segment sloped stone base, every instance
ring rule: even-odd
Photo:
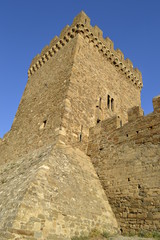
[[[45,148],[37,150],[16,161],[4,166],[1,172],[1,183],[0,228],[5,230],[5,234],[3,230],[3,239],[31,239],[29,240],[43,239],[47,240],[51,239],[66,240],[75,235],[87,234],[91,229],[96,228],[102,231],[107,231],[113,233],[118,229],[116,220],[90,160],[84,153],[77,149],[74,149],[68,146],[58,145],[60,146],[49,146]]]

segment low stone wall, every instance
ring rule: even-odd
[[[151,231],[160,230],[160,173],[160,97],[158,97],[153,100],[154,108],[154,112],[144,117],[138,107],[135,107],[129,111],[128,116],[129,122],[122,127],[120,127],[120,122],[117,116],[113,118],[102,122],[90,130],[90,141],[88,149],[88,153],[91,157],[93,163],[95,167],[104,189],[121,228],[122,232],[145,230]]]

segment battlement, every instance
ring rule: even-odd
[[[134,121],[139,117],[144,115],[144,114],[143,110],[138,107],[140,106],[136,106],[128,110],[128,122]]]
[[[154,110],[153,113],[151,113],[145,116],[143,110],[138,106],[136,106],[128,110],[128,122],[122,126],[121,123],[121,119],[116,115],[113,117],[105,120],[101,122],[95,126],[90,129],[90,136],[93,136],[95,133],[97,136],[97,132],[99,134],[100,132],[105,134],[106,132],[108,135],[108,132],[113,132],[118,129],[122,128],[131,131],[133,130],[135,133],[136,125],[141,125],[137,128],[144,129],[152,129],[152,127],[153,121],[151,121],[152,117],[155,121],[155,118],[153,118],[155,115],[160,113],[160,95],[153,98],[153,106]],[[154,121],[156,125],[158,122]],[[120,133],[121,134],[121,130],[118,130]]]
[[[115,66],[116,70],[120,72],[125,75],[127,79],[131,81],[132,84],[141,90],[143,86],[141,72],[137,68],[133,68],[133,64],[128,58],[124,60],[124,55],[119,48],[114,51],[114,43],[108,37],[104,39],[102,30],[97,26],[92,27],[90,24],[90,19],[83,11],[75,17],[71,26],[67,25],[61,32],[59,37],[55,36],[48,46],[46,46],[42,49],[41,53],[36,56],[31,63],[31,65],[28,71],[28,77],[30,77],[62,48],[72,39],[78,34],[79,34],[91,44],[98,49],[99,53],[103,55],[111,64]]]
[[[160,111],[160,95],[154,98],[153,99],[153,105],[154,111]]]
[[[149,114],[145,116],[143,111],[138,105],[128,110],[128,122],[122,126],[120,117],[116,115],[113,117],[100,122],[95,127],[90,128],[89,135],[90,141],[89,139],[88,155],[92,155],[98,151],[106,146],[114,144],[120,144],[124,143],[133,144],[133,142],[137,144],[145,143],[146,142],[150,142],[154,135],[154,143],[160,142],[159,134],[160,118],[160,96],[158,96],[153,99],[154,112]]]

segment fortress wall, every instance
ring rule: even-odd
[[[158,97],[153,99],[154,107],[154,112],[144,117],[140,112],[138,107],[135,107],[128,112],[129,122],[122,127],[120,127],[120,120],[116,117],[112,118],[103,122],[90,130],[90,140],[88,150],[88,155],[90,155],[102,185],[105,190],[107,196],[118,221],[121,229],[124,232],[128,231],[132,232],[142,230],[140,229],[151,231],[160,230],[160,187],[160,123],[160,97]]]
[[[136,105],[141,105],[140,94],[140,89],[133,85],[127,77],[119,71],[100,53],[98,48],[91,42],[89,42],[87,38],[84,39],[82,35],[75,36],[77,40],[73,67],[69,87],[67,94],[67,109],[65,112],[62,125],[67,129],[67,133],[65,140],[83,149],[87,147],[89,128],[96,125],[98,120],[103,120],[113,116],[116,114],[120,116],[122,123],[125,123],[128,119],[127,113],[128,109]],[[111,102],[108,107],[108,94],[114,101],[113,109],[111,109]],[[79,139],[81,134],[81,140]]]
[[[50,142],[54,142],[59,134],[65,134],[65,130],[61,128],[61,121],[64,109],[64,102],[72,68],[73,60],[73,54],[72,49],[74,49],[75,42],[73,41],[68,43],[68,45],[64,46],[63,50],[59,50],[56,54],[33,75],[30,76],[23,95],[10,132],[6,135],[0,145],[1,156],[0,160],[1,164],[4,160],[14,159],[14,156],[18,156],[22,155],[27,152],[45,145]]]
[[[39,240],[37,239],[48,240],[52,239],[65,240],[69,240],[73,236],[87,234],[93,229],[114,233],[118,231],[117,222],[101,185],[89,157],[79,150],[70,147],[59,145],[59,147],[54,147],[50,145],[31,152],[18,159],[14,162],[7,164],[1,169],[0,176],[1,201],[0,208],[0,239],[7,240],[30,239]]]

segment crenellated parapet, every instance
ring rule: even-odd
[[[154,112],[160,112],[160,95],[154,98],[153,99],[153,104]]]
[[[118,71],[125,75],[128,80],[134,85],[141,90],[143,86],[141,72],[137,68],[133,68],[133,64],[128,58],[124,60],[124,55],[119,48],[114,51],[114,44],[110,38],[103,38],[103,33],[101,29],[97,26],[92,27],[90,24],[90,20],[88,16],[82,11],[80,14],[75,17],[71,26],[67,25],[61,32],[59,37],[55,36],[48,46],[46,46],[42,49],[41,54],[39,54],[34,58],[28,71],[28,78],[32,75],[60,50],[64,46],[72,39],[78,34],[79,34],[96,48],[99,52],[101,54],[113,65],[114,65],[117,70]]]
[[[160,96],[156,96],[158,97],[153,98],[153,105],[154,111],[151,113],[145,116],[143,111],[138,105],[128,110],[128,122],[122,126],[120,123],[120,118],[116,115],[113,117],[102,121],[94,127],[90,128],[89,134],[90,138],[89,144],[88,153],[95,151],[99,150],[103,146],[107,146],[111,144],[120,144],[124,143],[133,144],[139,144],[149,142],[156,143],[160,143]]]

